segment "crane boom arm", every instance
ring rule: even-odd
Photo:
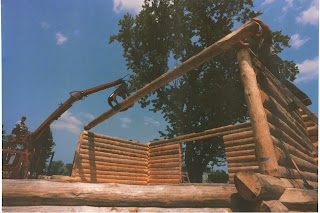
[[[58,107],[41,125],[32,133],[32,137],[36,140],[38,140],[42,134],[43,134],[47,127],[48,127],[52,124],[54,120],[56,120],[66,111],[77,101],[82,99],[82,98],[87,96],[93,93],[121,84],[123,81],[123,79],[118,79],[118,80],[105,84],[98,86],[82,91],[80,91],[74,94],[67,100]]]

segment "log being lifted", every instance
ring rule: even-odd
[[[239,202],[235,200],[237,190],[233,185],[225,184],[216,184],[202,186],[190,185],[183,186],[175,185],[141,186],[133,185],[105,183],[72,183],[56,182],[45,180],[11,180],[7,179],[2,181],[3,185],[2,202],[3,206],[35,206],[39,205],[56,206],[98,206],[111,207],[115,206],[120,207],[166,207],[199,208],[203,207],[222,208],[231,208],[234,202]]]
[[[97,125],[107,119],[136,102],[147,95],[153,92],[172,81],[178,78],[188,72],[198,67],[211,59],[216,56],[231,48],[240,41],[257,33],[259,29],[259,24],[253,21],[250,21],[229,34],[205,49],[196,55],[162,75],[133,94],[119,103],[117,109],[112,108],[95,119],[89,123],[84,127],[85,130],[89,130]]]

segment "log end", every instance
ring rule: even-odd
[[[248,171],[241,171],[236,174],[234,178],[235,185],[239,193],[242,198],[248,201],[256,201],[261,192],[262,186],[260,182],[259,183],[259,179],[255,173]]]

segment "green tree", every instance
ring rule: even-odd
[[[186,60],[231,32],[236,21],[244,23],[251,18],[262,14],[252,10],[253,0],[152,0],[146,0],[142,10],[136,17],[126,14],[119,22],[120,29],[118,34],[110,37],[110,43],[117,41],[123,46],[127,68],[133,72],[129,80],[132,91],[142,88],[146,84],[168,71],[172,64],[176,65]],[[233,48],[172,82],[139,101],[142,107],[152,106],[150,110],[154,112],[161,112],[168,124],[164,132],[160,131],[161,137],[168,138],[184,134],[195,132],[245,121],[249,117],[245,101],[236,58],[236,48]],[[185,143],[185,161],[191,182],[201,182],[202,173],[210,161],[216,164],[223,162],[225,157],[222,137]],[[287,40],[280,33],[276,45],[278,50],[288,46]]]
[[[227,173],[223,170],[217,170],[212,172],[208,175],[208,179],[207,182],[210,183],[228,183],[229,177]]]
[[[37,141],[32,141],[32,146],[35,148],[36,152],[35,152],[33,160],[31,164],[31,174],[37,173],[41,174],[45,174],[45,166],[47,162],[51,156],[53,147],[55,146],[55,142],[53,140],[52,132],[49,126],[45,131],[40,137]],[[38,165],[37,172],[36,169],[36,165]]]

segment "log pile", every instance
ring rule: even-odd
[[[317,211],[317,205],[318,195],[316,190],[303,188],[302,184],[295,184],[286,179],[274,177],[267,175],[259,174],[251,172],[240,172],[235,175],[235,184],[239,194],[242,198],[246,200],[251,202],[252,211],[275,212],[302,211]],[[317,182],[313,182],[312,185],[317,186]]]
[[[72,175],[76,180],[80,178],[82,182],[98,182],[113,183],[136,184],[140,184],[144,185],[147,184],[148,172],[148,145],[136,142],[88,132],[84,131],[80,136],[76,153]]]
[[[151,146],[149,147],[148,170],[148,185],[169,184],[180,183],[182,175],[181,172],[182,167],[181,156],[181,145],[179,144],[168,145],[164,144],[165,145]]]

